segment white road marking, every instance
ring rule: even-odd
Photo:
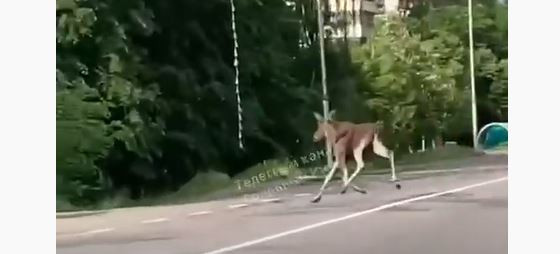
[[[234,209],[239,208],[246,207],[249,205],[247,204],[236,204],[234,205],[229,205],[230,210],[231,209]]]
[[[264,199],[259,201],[265,203],[272,202],[278,202],[282,200],[279,198],[272,198],[270,199]]]
[[[223,248],[205,253],[206,254],[219,254],[228,252],[254,245],[286,236],[298,233],[331,224],[379,211],[413,202],[436,197],[451,193],[459,192],[478,187],[503,181],[507,180],[508,176],[500,178],[470,185],[445,191],[427,195],[425,195],[396,202],[391,203],[379,206],[378,207],[337,218],[321,222],[298,228],[262,238]]]
[[[188,214],[188,216],[195,216],[202,215],[211,214],[214,212],[210,211],[202,211],[200,212],[196,212]]]
[[[102,228],[104,229],[99,229],[87,231],[82,233],[75,234],[75,236],[81,236],[97,234],[102,233],[113,231],[116,229],[114,228]]]
[[[311,193],[300,193],[293,195],[296,197],[310,196],[314,195]]]
[[[143,224],[147,224],[156,223],[168,221],[170,220],[167,218],[156,218],[158,219],[146,220],[140,222]]]
[[[410,172],[405,171],[400,174],[404,175],[408,175],[425,174],[442,173],[451,172],[455,172],[465,170],[462,168],[452,168],[454,169],[450,169],[432,170],[426,170],[412,171],[408,171]]]

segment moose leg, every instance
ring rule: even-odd
[[[360,172],[364,167],[364,163],[362,158],[363,152],[364,147],[365,149],[365,143],[361,143],[358,147],[354,149],[353,153],[357,166],[356,170],[353,173],[348,180],[348,181],[345,182],[342,190],[341,193],[345,193],[348,187],[351,182]]]
[[[373,145],[373,149],[374,153],[389,160],[391,165],[391,181],[396,182],[396,188],[400,190],[401,186],[398,182],[398,177],[397,179],[394,161],[394,152],[385,147],[379,140],[377,135],[374,136]]]
[[[345,167],[341,170],[343,171],[343,176],[342,178],[343,186],[342,185],[343,189],[345,185],[348,180],[348,171],[347,167]],[[342,191],[341,194],[345,194],[346,192],[347,191]]]
[[[390,155],[389,157],[391,164],[392,176],[391,180],[396,183],[395,187],[398,189],[401,189],[401,184],[400,186],[399,180],[396,175],[395,171],[394,156],[394,152],[392,151],[390,151]]]
[[[336,170],[339,163],[338,158],[333,164],[333,166],[331,170],[325,178],[324,182],[320,189],[319,193],[311,200],[312,203],[316,203],[320,201],[322,196],[322,193],[333,176]]]
[[[397,179],[395,170],[394,157],[394,152],[392,151],[390,151],[389,155],[389,159],[391,164],[391,168],[392,178],[391,176],[392,181],[396,181]]]
[[[326,177],[322,186],[318,194],[313,198],[311,202],[315,203],[320,201],[321,199],[322,193],[326,187],[328,183],[332,178],[337,168],[338,167],[342,168],[346,168],[346,153],[345,149],[347,145],[348,139],[348,137],[345,137],[340,140],[334,145],[335,162],[333,163],[333,167]]]
[[[366,190],[359,187],[357,185],[351,184],[351,187],[356,191],[363,194],[366,194],[367,192]],[[343,170],[343,188],[344,186],[344,182],[345,184],[348,180],[348,171],[346,167],[345,167],[341,170]],[[346,191],[344,191],[340,193],[345,195]]]

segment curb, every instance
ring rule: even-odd
[[[493,169],[499,167],[507,167],[507,164],[493,164],[495,165],[490,165],[474,167],[453,168],[430,170],[408,170],[397,172],[397,175],[408,175],[429,174],[435,173],[456,172],[466,170],[484,170]],[[374,176],[378,176],[385,175],[390,173],[390,169],[384,170],[369,171],[369,172],[365,171],[360,175]],[[295,179],[302,180],[306,180],[311,181],[316,180],[320,180],[324,179],[324,176],[300,176]],[[333,179],[341,179],[341,176],[333,176],[332,180]]]
[[[506,155],[508,154],[508,150],[485,150],[484,153],[488,155]]]
[[[56,214],[56,218],[68,218],[81,217],[85,216],[101,214],[109,212],[109,210],[101,210],[97,211],[86,211],[68,212],[57,212]]]

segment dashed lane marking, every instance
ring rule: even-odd
[[[158,219],[154,219],[141,221],[142,224],[148,224],[157,223],[169,221],[169,219],[167,218],[156,218]]]

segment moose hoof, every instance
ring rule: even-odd
[[[341,194],[345,194],[347,191],[347,187],[346,187],[342,189],[340,193]]]
[[[321,200],[321,196],[317,196],[311,200],[311,203],[317,203]]]
[[[399,190],[401,189],[401,185],[397,183],[395,187]]]

